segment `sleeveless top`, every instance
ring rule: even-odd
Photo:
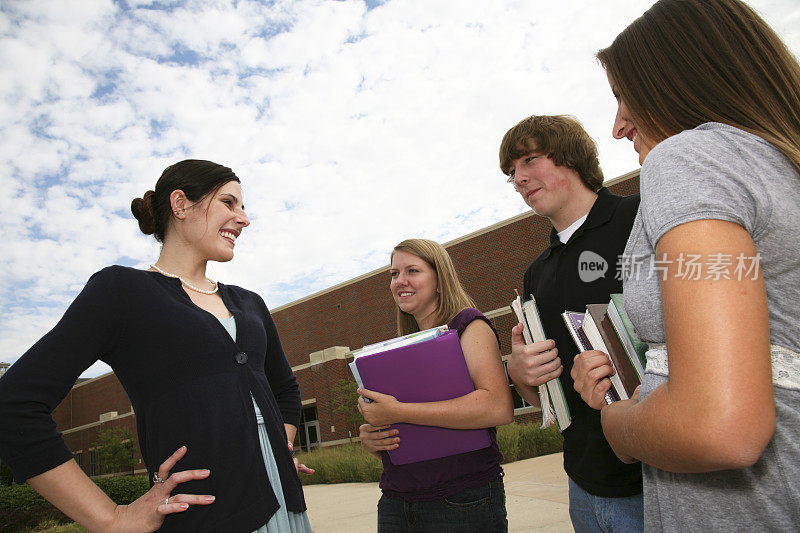
[[[406,501],[427,501],[445,498],[458,493],[466,489],[484,485],[502,473],[501,464],[503,457],[498,448],[496,436],[496,427],[488,428],[491,443],[489,447],[474,451],[436,459],[401,465],[392,464],[386,452],[382,452],[383,472],[379,483],[383,493]],[[489,320],[479,310],[472,308],[466,308],[460,312],[448,323],[448,327],[457,331],[459,338],[473,320],[484,320],[492,329],[500,346],[500,342],[497,332]]]

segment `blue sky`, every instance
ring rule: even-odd
[[[156,242],[140,233],[129,211],[130,200],[151,188],[165,166],[187,157],[209,159],[231,166],[241,179],[252,224],[237,242],[237,256],[231,263],[210,265],[210,277],[258,291],[273,308],[387,264],[389,250],[403,238],[422,236],[446,242],[526,210],[497,168],[497,148],[504,131],[528,114],[575,114],[598,141],[607,179],[637,168],[637,158],[629,143],[610,138],[615,103],[593,54],[650,5],[650,1],[624,0],[558,2],[461,0],[276,1],[4,0],[0,7],[0,174],[6,199],[0,212],[0,227],[8,245],[0,259],[0,360],[13,362],[56,322],[92,272],[112,263],[144,268],[159,255]],[[800,7],[795,0],[756,0],[751,3],[770,22],[797,55],[800,51]],[[109,369],[98,363],[84,375],[97,375]]]

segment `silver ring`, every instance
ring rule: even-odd
[[[165,483],[166,480],[160,478],[157,472],[154,472],[153,477],[153,483],[156,484],[161,484]]]
[[[165,500],[165,505],[169,505],[169,498],[168,496]]]

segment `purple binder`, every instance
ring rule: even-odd
[[[355,363],[365,388],[395,397],[402,402],[427,402],[452,399],[475,391],[461,348],[457,332],[452,330],[436,338],[383,352],[356,358]],[[399,430],[400,444],[398,448],[388,452],[391,463],[399,465],[438,458],[485,448],[491,445],[487,429],[464,430],[400,423],[391,426]]]

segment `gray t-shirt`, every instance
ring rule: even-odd
[[[739,224],[750,233],[759,255],[768,299],[771,343],[800,352],[800,230],[800,176],[785,156],[762,138],[720,123],[708,123],[664,140],[649,153],[641,172],[641,203],[623,259],[624,303],[639,337],[652,344],[665,343],[659,280],[665,265],[655,257],[655,245],[666,232],[680,224],[701,219],[725,220]],[[800,392],[775,386],[776,432],[759,461],[752,468],[700,474],[672,474],[644,464],[645,528],[650,531],[788,531],[800,528],[800,421]],[[752,276],[755,259],[708,254],[701,257],[683,256],[681,266],[683,276]],[[668,379],[665,374],[647,371],[641,392],[643,398]]]

